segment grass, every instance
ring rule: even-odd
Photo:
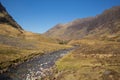
[[[0,30],[0,34],[2,34],[10,36],[18,37],[19,36],[20,37],[21,36],[21,32],[15,28],[10,25],[9,25],[6,23],[2,24],[0,24],[0,28],[1,26]]]
[[[0,71],[6,70],[9,66],[16,65],[22,62],[23,62],[28,59],[38,55],[43,55],[43,54],[55,51],[62,49],[70,48],[71,46],[57,44],[52,42],[47,41],[43,42],[45,41],[33,40],[25,39],[12,37],[3,35],[0,35]]]
[[[51,75],[55,77],[49,77],[49,79],[47,80],[119,80],[120,78],[120,58],[119,60],[120,54],[120,43],[118,42],[105,41],[91,40],[79,40],[77,41],[73,41],[68,44],[76,45],[80,45],[80,48],[79,48],[75,50],[69,54],[68,54],[62,58],[58,61],[56,62],[56,66],[53,71],[53,75]],[[106,74],[106,72],[111,72],[108,74]]]

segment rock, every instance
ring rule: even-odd
[[[113,70],[108,70],[104,71],[104,72],[102,76],[102,79],[105,80],[120,80],[120,74],[117,72]]]

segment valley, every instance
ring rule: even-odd
[[[71,46],[66,45],[62,45],[58,44],[58,43],[55,39],[49,38],[46,37],[40,34],[30,32],[26,31],[19,25],[17,23],[9,14],[1,3],[0,4],[0,73],[2,73],[6,71],[9,67],[20,64],[31,58],[33,58],[33,57],[38,55],[42,55],[46,53],[52,52],[64,49],[67,49],[71,47]]]
[[[42,34],[35,33],[24,30],[12,17],[7,11],[5,7],[0,3],[0,80],[120,80],[120,26],[120,6],[116,6],[106,10],[100,14],[96,16],[86,18],[78,19],[77,19],[65,24],[58,24],[44,33]]]

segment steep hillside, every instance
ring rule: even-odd
[[[16,22],[9,14],[0,2],[0,34],[5,35],[16,36],[20,36],[21,35],[23,30],[21,26],[16,23]]]
[[[120,6],[116,6],[118,7],[113,7],[110,9],[106,10],[100,15],[93,17],[81,19],[78,19],[66,24],[61,24],[57,25],[51,29],[46,32],[45,35],[52,37],[60,38],[61,40],[61,38],[64,39],[78,39],[86,37],[89,38],[103,38],[101,39],[108,38],[119,38],[120,36],[119,37],[120,31]]]
[[[6,23],[13,26],[15,28],[21,30],[23,30],[21,26],[17,24],[15,20],[10,16],[6,10],[2,5],[0,2],[0,23],[4,23],[2,24]]]

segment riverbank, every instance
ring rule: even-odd
[[[0,73],[2,73],[6,71],[9,67],[14,66],[15,66],[24,62],[28,60],[29,59],[33,58],[34,56],[41,55],[52,52],[64,49],[70,48],[72,46],[62,45],[52,43],[38,42],[37,41],[34,45],[30,46],[28,44],[27,48],[23,48],[22,46],[22,48],[11,46],[5,45],[1,45],[0,43]],[[33,43],[32,41],[28,42],[30,41],[26,42],[31,44]],[[22,45],[21,43],[20,45]]]
[[[120,58],[119,60],[120,54],[120,43],[118,42],[107,41],[89,40],[79,40],[77,41],[69,43],[72,45],[79,45],[81,46],[77,49],[76,49],[70,53],[66,55],[62,58],[58,60],[55,64],[56,65],[53,69],[52,71],[52,75],[46,77],[42,80],[119,80],[120,78]]]
[[[16,80],[14,79],[21,80],[26,80],[31,79],[36,80],[34,79],[39,79],[45,76],[50,75],[51,71],[50,73],[50,68],[54,65],[57,60],[66,54],[73,50],[73,48],[68,48],[70,49],[64,49],[52,52],[53,53],[47,53],[41,56],[37,56],[29,60],[28,60],[25,62],[21,64],[14,67],[9,68],[6,73],[4,73],[0,75],[0,79],[11,80]]]

